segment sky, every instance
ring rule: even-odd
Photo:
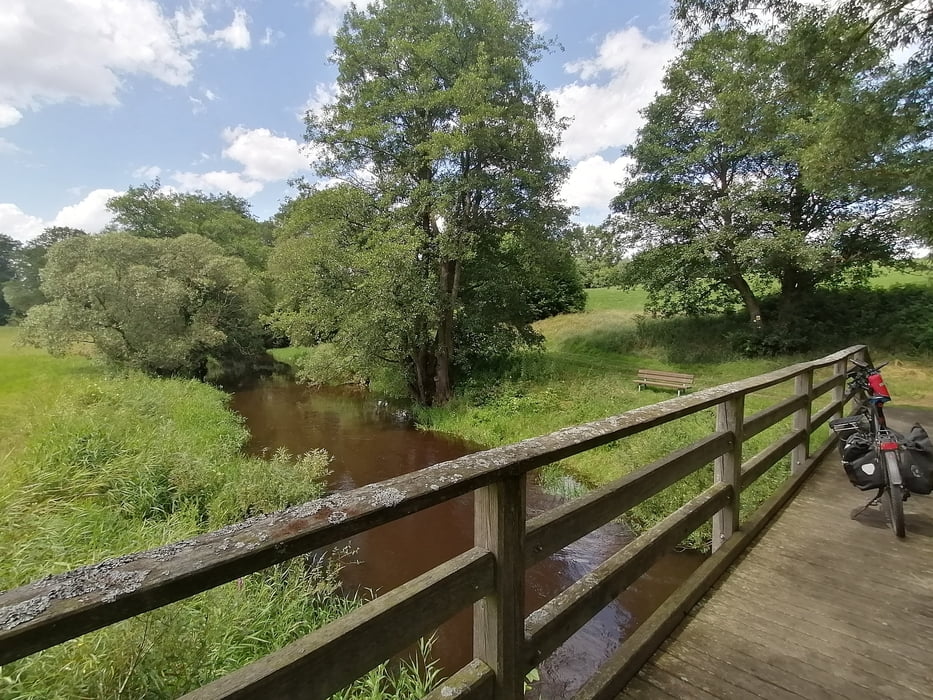
[[[304,142],[303,113],[324,104],[334,94],[336,67],[329,62],[335,33],[349,0],[0,0],[0,232],[25,242],[50,225],[74,226],[95,233],[109,222],[106,200],[130,187],[154,180],[179,191],[231,192],[249,200],[256,218],[269,218],[292,191],[286,180],[301,176],[314,180]],[[578,208],[577,222],[600,223],[628,165],[620,150],[633,141],[641,121],[639,114],[659,88],[665,66],[676,54],[666,0],[525,0],[525,7],[539,33],[562,46],[534,66],[534,74],[554,98],[560,115],[572,118],[560,150],[574,168],[561,193],[567,203]]]

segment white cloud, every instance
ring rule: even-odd
[[[231,24],[226,28],[215,31],[210,37],[219,42],[226,43],[230,48],[243,50],[251,47],[251,38],[248,26],[249,16],[244,10],[237,8],[234,12],[234,18]]]
[[[172,177],[179,185],[181,190],[188,191],[226,192],[228,191],[237,196],[247,198],[256,194],[263,189],[264,184],[246,177],[241,173],[222,170],[204,173],[182,172],[175,172]]]
[[[8,127],[14,125],[19,122],[22,117],[22,113],[18,110],[10,105],[0,104],[0,128]]]
[[[619,183],[627,179],[627,168],[632,162],[631,158],[622,156],[611,162],[598,155],[583,160],[575,165],[561,192],[563,199],[570,205],[584,209],[595,208],[607,212],[611,199],[620,191]]]
[[[120,195],[121,191],[110,189],[97,189],[92,191],[82,200],[76,204],[64,207],[56,216],[50,225],[57,226],[67,226],[81,229],[91,233],[96,233],[103,229],[112,219],[111,213],[107,208],[107,201],[113,197]]]
[[[226,128],[222,135],[228,145],[223,151],[223,155],[243,165],[243,175],[252,180],[268,182],[286,179],[309,167],[308,155],[304,154],[302,145],[293,139],[275,135],[267,128],[249,129],[239,126],[235,128]]]
[[[14,143],[3,137],[0,137],[0,155],[7,155],[25,153],[25,151]]]
[[[336,102],[338,96],[339,86],[335,81],[331,83],[317,83],[314,89],[314,92],[308,99],[297,116],[299,120],[303,122],[308,112],[318,113],[326,106]]]
[[[117,104],[119,91],[126,76],[145,75],[172,86],[187,85],[193,77],[197,43],[213,41],[240,49],[248,41],[247,16],[242,10],[236,10],[232,25],[211,34],[206,33],[206,22],[202,10],[177,11],[172,17],[166,16],[157,0],[100,0],[80,2],[65,0],[4,0],[3,16],[0,22],[0,63],[4,68],[0,76],[0,124],[15,123],[24,108],[37,109],[46,104],[75,100],[88,104]]]
[[[261,45],[266,46],[274,45],[281,39],[285,37],[285,33],[279,30],[274,30],[270,27],[266,27],[264,35],[260,42]]]
[[[27,214],[14,204],[10,203],[0,203],[0,232],[20,241],[25,241],[32,238],[41,233],[45,225],[42,219]]]
[[[133,171],[132,176],[137,179],[150,180],[157,178],[162,173],[162,169],[157,166],[143,166]]]
[[[10,203],[0,203],[0,231],[20,241],[26,241],[35,237],[49,226],[67,226],[81,229],[91,233],[99,233],[111,220],[111,214],[105,205],[109,199],[123,193],[112,189],[97,189],[92,191],[83,199],[75,204],[63,207],[53,219],[47,221],[25,213],[17,205]]]
[[[205,98],[210,101],[215,101],[219,99],[218,95],[209,89],[205,89],[203,93]]]
[[[671,38],[656,41],[646,38],[637,27],[629,27],[607,35],[594,58],[578,61],[564,67],[570,73],[579,74],[580,80],[551,91],[560,116],[573,118],[572,123],[565,133],[561,149],[563,154],[572,159],[581,159],[611,148],[619,148],[631,143],[643,121],[638,111],[647,106],[660,88],[667,63],[676,56],[677,50]]]
[[[313,33],[320,35],[332,35],[336,33],[342,22],[343,16],[355,0],[315,0],[315,5],[317,9],[313,25]]]

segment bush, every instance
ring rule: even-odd
[[[50,301],[31,309],[23,326],[23,341],[61,355],[77,342],[92,342],[99,352],[116,364],[162,376],[206,377],[209,366],[249,368],[264,356],[263,331],[258,319],[267,304],[257,281],[241,259],[226,256],[218,244],[199,236],[185,235],[178,238],[150,240],[124,234],[76,237],[56,244],[50,249],[43,273],[42,292]]]

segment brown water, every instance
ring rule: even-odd
[[[296,454],[323,447],[333,456],[330,489],[344,490],[366,485],[476,451],[482,448],[443,434],[414,429],[404,407],[359,390],[347,388],[310,388],[287,382],[271,382],[235,393],[232,407],[245,417],[252,436],[248,449],[256,455],[283,447]],[[467,495],[354,537],[351,543],[360,562],[343,568],[344,585],[384,593],[470,548],[473,541],[472,495]],[[560,698],[577,690],[630,632],[653,611],[702,560],[696,556],[671,553],[614,602],[609,605],[540,666],[540,698]],[[529,614],[613,554],[631,539],[631,533],[620,524],[610,523],[528,570],[526,577],[526,604]],[[433,653],[449,673],[471,659],[470,610],[465,610],[440,629]],[[532,477],[529,481],[527,502],[529,518],[564,501],[561,497],[545,493]]]

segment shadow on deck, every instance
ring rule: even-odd
[[[866,503],[871,494],[851,487],[835,453],[823,461],[780,515],[695,608],[629,684],[621,698],[918,698],[933,697],[933,497],[913,496],[905,503],[906,539],[896,539],[880,510],[873,508],[852,521],[849,513]]]

